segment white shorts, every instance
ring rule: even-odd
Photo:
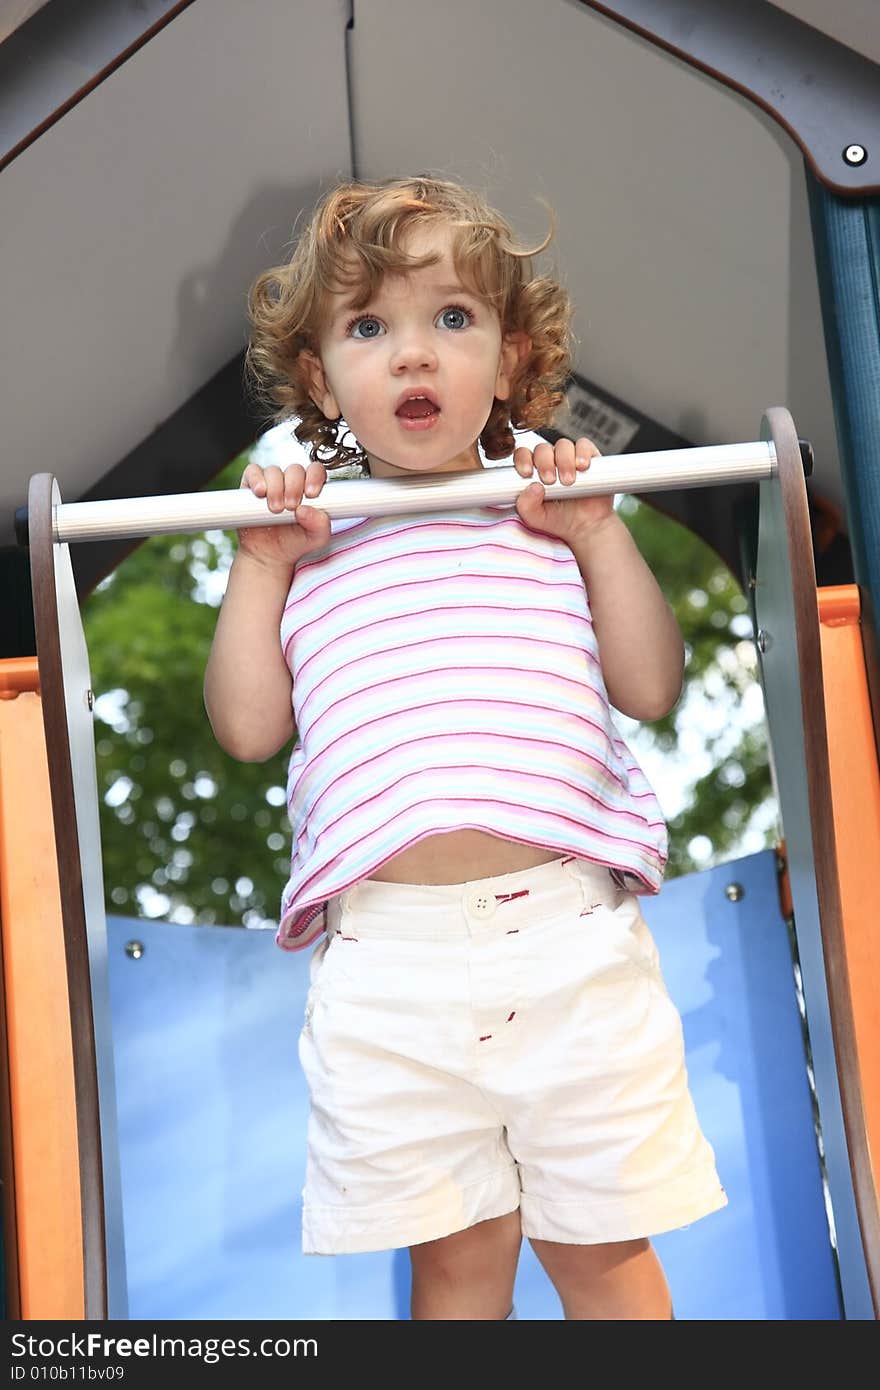
[[[462,884],[429,886],[363,880],[328,903],[328,930],[311,957],[311,982],[298,1050],[311,1095],[303,1218],[303,1252],[310,1254],[376,1251],[425,1243],[520,1208],[522,1231],[529,1238],[581,1244],[624,1241],[680,1227],[726,1205],[710,1146],[700,1130],[687,1084],[680,1017],[664,986],[654,944],[634,895],[622,891],[603,867],[567,856],[528,870]]]

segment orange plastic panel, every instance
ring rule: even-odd
[[[880,774],[870,707],[860,626],[860,601],[858,587],[851,585],[818,589],[823,678],[825,695],[835,833],[845,942],[868,1140],[875,1163],[880,1152],[880,933],[877,929],[877,870],[880,863]]]
[[[0,699],[14,699],[20,693],[27,691],[39,693],[39,675],[36,658],[31,657],[0,659]]]
[[[0,662],[0,891],[0,926],[2,930],[3,1001],[8,1056],[1,1061],[6,1070],[11,1138],[11,1190],[5,1191],[6,1231],[15,1233],[16,1250],[8,1254],[7,1268],[18,1280],[8,1288],[9,1315],[27,1319],[82,1319],[84,1315],[83,1252],[73,1066],[59,886],[36,659],[28,672],[21,659]]]

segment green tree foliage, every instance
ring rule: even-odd
[[[290,835],[284,800],[288,749],[265,764],[240,764],[216,745],[202,705],[202,681],[225,577],[234,553],[234,537],[214,530],[202,536],[154,538],[140,546],[84,603],[83,614],[95,692],[96,744],[106,898],[109,911],[188,922],[263,925],[274,922],[287,873]],[[670,877],[772,842],[772,801],[761,717],[742,719],[743,706],[754,693],[754,667],[745,602],[733,577],[709,548],[675,523],[627,497],[620,510],[676,612],[689,650],[685,693],[675,711],[662,721],[641,728],[621,718],[620,727],[665,801],[655,763],[678,759],[691,791],[670,818]],[[237,458],[212,484],[213,488],[237,487],[245,461]]]
[[[673,813],[664,799],[662,773],[653,778],[667,814],[670,846],[667,879],[772,845],[777,837],[776,805],[771,784],[767,741],[748,604],[736,579],[712,549],[689,530],[628,496],[621,501],[622,515],[672,607],[685,640],[687,659],[682,699],[665,719],[640,728],[621,719],[624,734],[643,763],[671,761],[687,771],[687,795],[683,805]]]
[[[283,753],[264,764],[241,764],[228,757],[215,742],[203,707],[202,682],[225,574],[234,553],[234,538],[216,530],[202,536],[156,537],[141,545],[82,606],[95,694],[96,746],[106,898],[109,911],[208,923],[258,925],[274,917],[287,871],[289,829],[285,805],[286,757]],[[237,460],[214,481],[214,488],[237,487],[244,461]]]

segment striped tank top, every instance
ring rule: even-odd
[[[584,582],[571,548],[557,539],[528,530],[510,503],[424,515],[334,521],[329,543],[297,564],[282,619],[281,645],[292,676],[296,742],[290,759],[287,795],[292,831],[291,873],[282,898],[277,944],[293,951],[312,944],[324,929],[326,901],[370,874],[396,853],[429,835],[468,827],[610,866],[630,891],[655,894],[661,886],[666,859],[666,828],[656,797],[612,721]]]

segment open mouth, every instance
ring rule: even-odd
[[[406,399],[398,407],[396,413],[400,418],[407,420],[425,420],[439,413],[439,407],[429,398],[421,396],[414,396]]]
[[[395,413],[403,428],[409,431],[421,431],[429,429],[439,420],[441,411],[438,403],[430,396],[414,393],[406,396],[398,403]]]

